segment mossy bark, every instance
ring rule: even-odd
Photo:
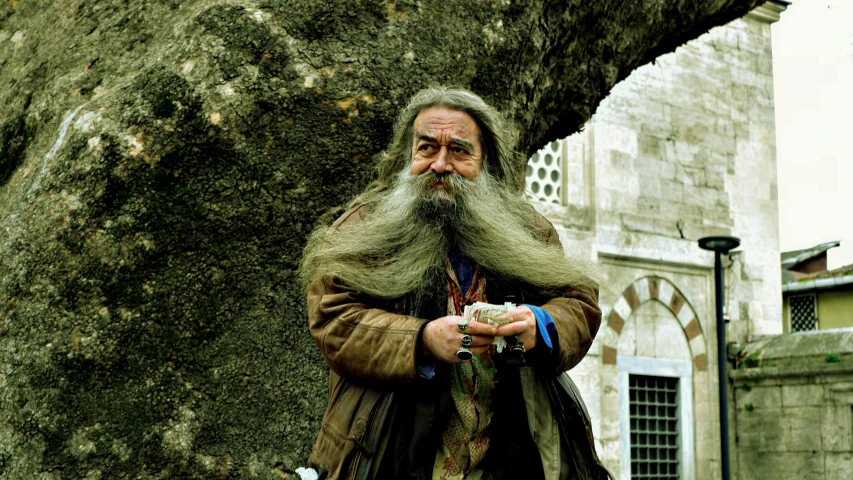
[[[139,0],[40,2],[5,0],[0,5],[0,478],[279,478],[304,463],[325,408],[326,368],[306,329],[304,299],[293,277],[305,236],[326,211],[343,204],[369,180],[374,156],[386,145],[395,113],[416,90],[433,83],[468,86],[516,121],[521,148],[528,152],[578,129],[616,82],[640,65],[719,24],[745,14],[757,1],[532,1],[454,2],[211,0],[150,2]]]

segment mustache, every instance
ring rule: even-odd
[[[440,174],[430,171],[412,177],[422,193],[434,188],[437,184],[441,184],[445,187],[445,191],[453,196],[472,188],[476,183],[460,175],[452,173],[444,173]]]

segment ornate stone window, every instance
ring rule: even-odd
[[[526,183],[527,191],[532,193],[536,198],[543,202],[561,205],[565,204],[565,186],[562,172],[563,158],[565,154],[562,140],[557,140],[549,144],[544,148],[533,154],[529,160],[526,169]]]
[[[583,231],[594,231],[596,218],[595,211],[596,192],[594,137],[595,125],[588,125],[585,129],[570,136],[550,143],[532,155],[528,160],[525,173],[526,193],[538,211],[568,229]]]

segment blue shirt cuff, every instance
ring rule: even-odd
[[[433,378],[435,374],[435,368],[436,364],[434,359],[424,359],[424,363],[418,366],[418,376],[423,379],[429,380]]]
[[[542,338],[549,351],[553,351],[553,347],[551,339],[552,336],[556,336],[556,328],[555,323],[551,315],[543,309],[539,307],[527,304],[523,304],[533,312],[537,322],[538,333]]]

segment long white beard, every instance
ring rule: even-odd
[[[427,292],[438,282],[444,281],[444,259],[451,248],[456,249],[493,273],[545,288],[594,283],[595,269],[591,263],[573,261],[566,258],[561,248],[548,244],[535,229],[537,215],[523,197],[509,193],[484,170],[474,182],[455,174],[440,177],[444,190],[434,188],[439,177],[431,172],[413,176],[407,171],[400,174],[393,187],[373,205],[369,214],[359,223],[344,223],[339,229],[321,228],[313,233],[305,250],[301,272],[304,282],[309,282],[318,275],[333,276],[354,289],[382,298],[397,298],[409,293]]]

